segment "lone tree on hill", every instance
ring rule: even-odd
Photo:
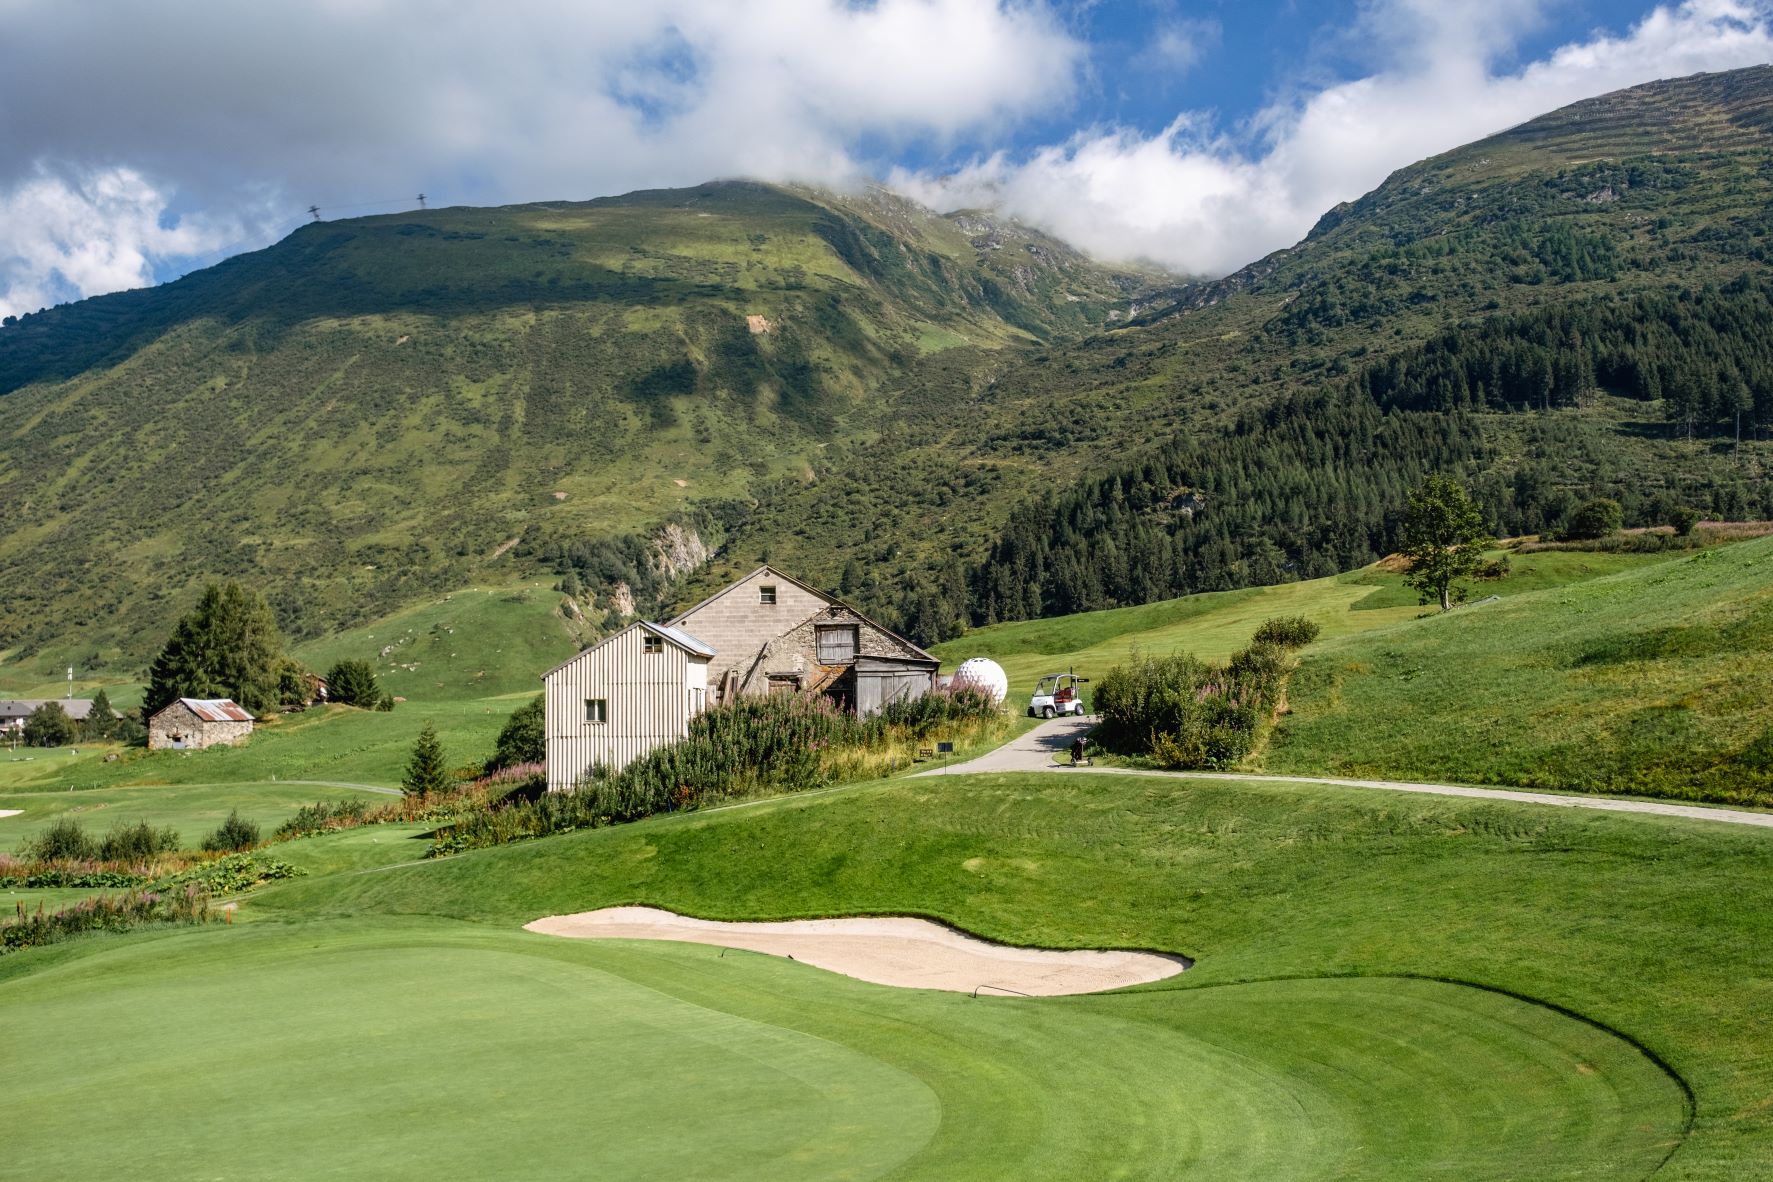
[[[1456,585],[1457,581],[1472,574],[1479,566],[1483,552],[1493,542],[1485,529],[1482,514],[1462,486],[1445,475],[1432,475],[1411,496],[1401,526],[1401,552],[1410,564],[1404,581],[1418,592],[1424,605],[1438,600],[1443,612],[1464,598],[1464,590]]]
[[[408,796],[425,797],[448,790],[450,784],[444,751],[431,723],[427,721],[414,744],[402,786]]]
[[[167,643],[150,667],[150,683],[142,705],[144,719],[179,697],[230,698],[248,710],[258,712],[274,709],[278,702],[279,678],[284,660],[275,619],[263,596],[231,581],[223,586],[209,585],[197,605],[177,622]]]
[[[23,723],[22,739],[27,745],[33,747],[59,747],[72,743],[77,736],[76,726],[59,702],[49,701],[35,708]]]

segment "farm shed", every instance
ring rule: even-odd
[[[711,647],[678,628],[639,621],[584,650],[544,675],[547,782],[551,791],[570,789],[594,763],[617,770],[656,747],[685,736],[690,719],[707,707],[708,666],[715,653]]]
[[[255,720],[253,715],[230,699],[202,699],[180,698],[163,707],[148,719],[148,746],[150,750],[184,749],[193,750],[220,744],[239,744],[251,735]]]

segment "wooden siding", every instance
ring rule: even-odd
[[[545,722],[549,790],[569,789],[594,762],[617,770],[657,746],[685,736],[689,719],[706,701],[708,661],[668,642],[656,653],[643,652],[645,629],[637,624],[605,640],[554,671],[545,680]],[[601,698],[607,703],[607,721],[600,724],[586,721],[586,701]]]
[[[670,622],[714,649],[716,653],[708,668],[709,685],[718,688],[724,672],[741,662],[749,665],[762,647],[835,601],[810,591],[766,567],[733,584],[729,590]],[[776,588],[775,604],[761,604],[759,587],[772,585]]]

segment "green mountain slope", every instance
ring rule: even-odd
[[[846,196],[735,182],[586,203],[419,213],[308,227],[279,245],[160,289],[102,298],[31,317],[0,338],[0,493],[17,511],[0,553],[23,590],[0,607],[0,648],[49,665],[65,657],[135,661],[201,577],[232,575],[263,584],[298,637],[372,620],[434,591],[571,570],[585,583],[592,627],[625,608],[692,597],[766,555],[926,641],[975,625],[1346,571],[1387,552],[1402,491],[1432,468],[1472,480],[1501,532],[1547,529],[1584,496],[1611,494],[1645,525],[1680,503],[1732,518],[1773,513],[1766,472],[1773,409],[1771,68],[1657,83],[1583,103],[1410,168],[1323,220],[1306,240],[1217,283],[1154,292],[1014,223],[968,212],[940,216],[877,190]]]
[[[1076,477],[1033,486],[992,541],[945,539],[973,564],[962,572],[927,559],[922,593],[906,604],[906,625],[922,636],[950,635],[958,625],[1086,610],[1349,569],[1390,551],[1402,494],[1428,470],[1452,470],[1474,484],[1499,533],[1551,529],[1580,500],[1602,494],[1622,501],[1630,524],[1654,524],[1681,503],[1727,519],[1773,514],[1768,428],[1773,426],[1773,152],[1773,67],[1650,85],[1583,103],[1399,172],[1371,194],[1326,216],[1306,240],[1219,282],[1171,292],[1135,323],[1018,369],[998,383],[1003,397],[1033,408],[1011,433],[990,436],[970,454],[1034,465],[1063,476],[1083,441],[1107,441]],[[829,512],[806,497],[783,517]]]
[[[944,218],[877,189],[847,196],[738,182],[580,203],[430,211],[307,226],[279,244],[163,287],[105,297],[31,316],[0,335],[0,496],[10,508],[0,555],[13,584],[0,615],[0,648],[32,648],[77,629],[96,636],[81,643],[139,657],[138,629],[160,625],[198,578],[233,574],[273,587],[284,622],[299,634],[381,614],[422,590],[463,585],[512,549],[535,553],[654,527],[696,505],[717,508],[683,517],[700,531],[689,550],[718,541],[727,501],[744,501],[762,479],[799,471],[831,441],[876,435],[907,399],[943,399],[966,382],[926,381],[926,369],[967,375],[1007,344],[1063,336],[1101,322],[1135,280],[1101,269],[1052,239],[977,215]],[[644,551],[627,564],[646,574]]]

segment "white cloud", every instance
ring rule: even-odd
[[[166,222],[167,197],[137,173],[127,168],[113,167],[59,174],[39,165],[31,176],[0,197],[0,316],[13,315],[60,302],[149,283],[153,258],[188,257],[215,250],[240,232],[237,223],[218,224],[200,216]]]
[[[424,188],[443,201],[477,203],[579,197],[737,175],[835,181],[860,172],[854,145],[951,144],[964,135],[996,135],[1028,115],[1069,99],[1086,53],[1041,0],[504,0],[498,6],[413,0],[334,0],[277,7],[220,0],[160,0],[153,4],[84,5],[52,0],[0,0],[0,202],[36,210],[31,218],[0,220],[1,298],[10,306],[144,281],[146,263],[179,250],[177,210],[230,210],[251,228],[269,193],[284,225],[311,201],[342,214],[353,202],[395,200]],[[132,177],[133,198],[98,193],[97,177]],[[214,247],[200,226],[187,231],[199,251]],[[147,210],[176,187],[178,203]]]
[[[996,204],[1104,258],[1148,260],[1194,274],[1222,274],[1302,237],[1322,212],[1371,189],[1398,167],[1477,139],[1574,101],[1659,78],[1773,61],[1773,36],[1765,0],[1695,0],[1655,9],[1625,35],[1600,34],[1513,69],[1495,67],[1541,17],[1541,0],[1505,0],[1483,5],[1427,0],[1376,0],[1366,8],[1356,34],[1376,46],[1389,64],[1367,76],[1277,103],[1254,119],[1243,138],[1234,138],[1198,117],[1183,115],[1154,136],[1117,128],[1091,129],[1020,158],[992,154],[946,177],[900,173],[892,181],[913,196],[942,207]]]

